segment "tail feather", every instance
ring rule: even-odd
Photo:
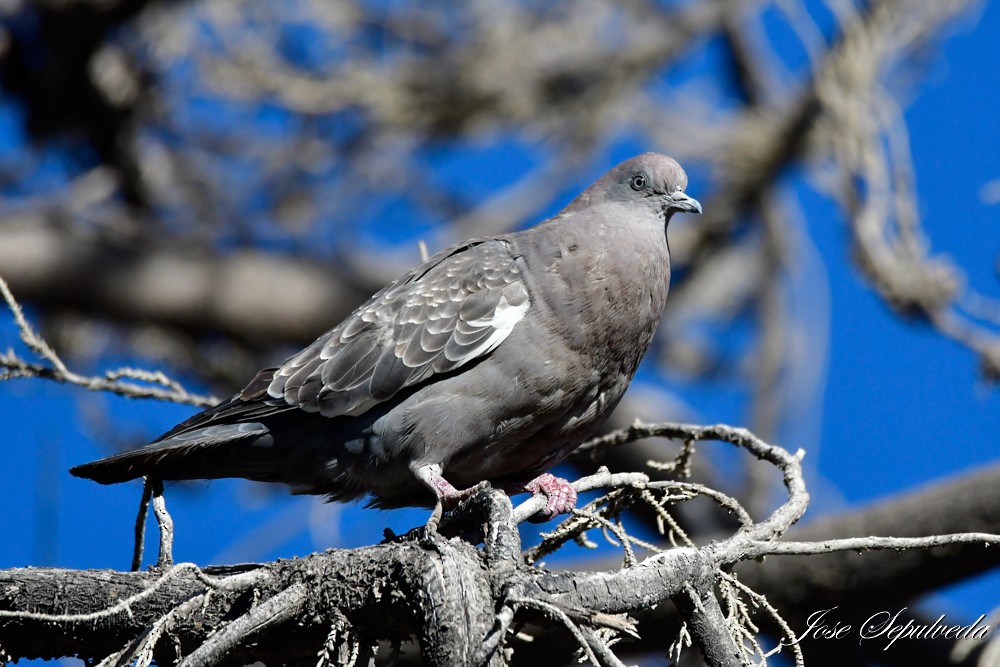
[[[75,476],[90,479],[103,484],[112,484],[150,475],[166,480],[242,477],[262,481],[280,481],[279,470],[287,453],[278,450],[269,429],[262,421],[293,410],[287,402],[270,399],[265,391],[276,369],[264,369],[239,393],[215,406],[194,415],[144,447],[74,467],[69,471]]]
[[[283,457],[273,446],[273,440],[264,424],[251,422],[211,426],[178,434],[137,449],[71,468],[71,474],[103,484],[112,484],[126,481],[146,475],[153,475],[164,480],[236,477],[270,481]]]

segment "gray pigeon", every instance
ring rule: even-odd
[[[529,492],[546,496],[545,519],[573,509],[577,497],[569,483],[546,472],[595,431],[620,401],[651,341],[664,309],[670,276],[666,226],[674,212],[702,212],[699,202],[683,193],[688,179],[676,160],[648,152],[616,166],[551,219],[521,232],[471,240],[449,247],[385,287],[334,328],[276,368],[264,369],[237,395],[186,420],[147,446],[73,468],[70,473],[108,485],[147,475],[164,480],[236,477],[289,484],[295,494],[324,494],[328,500],[349,501],[367,496],[374,507],[435,506],[435,517],[487,481],[512,493]]]

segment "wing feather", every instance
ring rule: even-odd
[[[343,354],[335,356],[325,362],[319,372],[324,386],[333,391],[341,391],[353,389],[363,384],[368,380],[379,357],[379,348],[374,345],[359,349],[359,345],[354,345]],[[355,352],[359,354],[350,354]]]
[[[273,399],[282,399],[292,406],[331,417],[360,414],[403,389],[441,373],[450,372],[492,351],[506,338],[526,313],[530,302],[518,259],[513,256],[506,241],[485,239],[446,250],[383,289],[339,325],[279,367],[266,391]]]

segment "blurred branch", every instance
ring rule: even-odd
[[[898,554],[866,554],[862,559],[851,553],[813,558],[784,558],[741,574],[741,578],[751,586],[766,591],[774,604],[800,604],[806,595],[814,605],[827,606],[861,604],[864,591],[877,587],[884,602],[911,601],[934,590],[975,576],[1000,565],[1000,554],[974,547],[956,547]],[[923,488],[846,513],[817,519],[792,531],[788,537],[797,541],[822,541],[874,534],[889,534],[899,536],[925,536],[942,534],[956,529],[972,532],[1000,532],[1000,499],[992,491],[1000,481],[1000,466],[994,465],[988,468],[930,484]]]
[[[308,341],[345,315],[379,286],[353,285],[337,277],[336,273],[315,262],[246,249],[225,254],[191,253],[180,247],[114,243],[80,228],[65,228],[30,219],[0,226],[0,270],[20,297],[43,308],[82,311],[120,321],[154,323],[167,328],[178,328],[200,337],[217,332],[258,346],[279,341],[297,343]]]
[[[206,262],[237,263],[234,257],[219,250],[233,234],[249,245],[275,236],[309,254],[329,243],[329,225],[362,225],[374,199],[404,201],[426,220],[452,220],[434,235],[441,242],[508,229],[530,218],[624,132],[640,131],[649,142],[713,171],[714,193],[698,226],[671,230],[675,270],[674,302],[687,288],[710,283],[697,279],[721,250],[748,245],[738,229],[761,218],[763,199],[781,193],[780,176],[799,164],[835,164],[843,184],[834,193],[848,211],[860,262],[878,290],[904,313],[918,313],[941,333],[977,351],[987,378],[995,374],[1000,353],[995,324],[967,316],[959,307],[958,269],[922,249],[904,133],[883,88],[889,70],[975,4],[967,0],[906,2],[882,0],[857,7],[843,0],[827,3],[836,23],[828,48],[810,10],[797,1],[718,1],[671,8],[644,2],[617,4],[596,0],[539,8],[478,0],[458,8],[386,8],[297,0],[278,12],[266,4],[216,0],[203,6],[153,2],[113,8],[101,20],[129,25],[129,40],[117,40],[105,28],[96,28],[88,78],[111,99],[123,85],[140,97],[132,105],[135,126],[147,129],[141,142],[118,142],[134,154],[149,205],[143,226],[201,240]],[[152,299],[116,299],[128,281],[87,281],[95,265],[70,263],[61,272],[69,281],[21,285],[23,268],[0,255],[0,269],[22,297],[55,309],[67,300],[117,321],[168,322],[193,331],[204,321],[211,330],[256,340],[306,340],[338,320],[350,306],[396,273],[381,262],[355,261],[349,246],[339,251],[341,281],[319,280],[313,267],[253,260],[258,276],[279,275],[269,284],[260,279],[234,299],[203,286],[188,304],[180,294],[163,295],[177,310],[163,313]],[[449,182],[433,178],[428,159],[444,141],[476,151],[502,140],[519,142],[538,159],[531,170],[476,207]],[[724,115],[712,109],[697,82],[666,93],[655,82],[717,34],[725,38],[742,101],[739,109]],[[789,72],[774,54],[760,16],[774,7],[809,55],[809,68]],[[190,86],[152,97],[155,86],[130,87],[111,74],[123,68],[167,76],[187,57],[197,75]],[[233,124],[185,121],[185,99],[206,96],[233,111]],[[240,110],[280,106],[285,130],[279,138],[263,133],[246,142],[255,121]],[[315,52],[289,52],[297,24],[316,26]],[[762,290],[750,289],[724,313],[706,311],[727,325]],[[745,364],[729,368],[706,359],[699,372],[744,375]],[[294,294],[307,294],[303,303],[275,296],[286,280],[296,280]],[[772,324],[761,349],[774,351],[781,323]],[[765,268],[773,249],[744,247]],[[103,207],[104,218],[114,215],[135,232],[137,220]],[[172,262],[173,249],[152,242],[147,260],[162,252]],[[70,220],[86,220],[99,210],[74,207]],[[60,211],[32,210],[44,222],[59,218]],[[62,288],[80,283],[89,289],[62,298]],[[669,364],[685,355],[677,349],[660,356]],[[45,7],[46,20],[56,21],[60,6]],[[316,298],[307,282],[335,294]],[[244,161],[254,164],[252,176],[232,165]],[[290,301],[279,318],[268,311]],[[863,184],[868,196],[846,192]],[[877,203],[891,197],[896,212]],[[126,187],[112,178],[112,192]],[[211,48],[198,39],[211,34]],[[684,99],[704,108],[684,108]]]
[[[886,90],[882,74],[900,58],[938,33],[941,26],[974,4],[966,0],[952,1],[915,3],[886,1],[874,3],[868,19],[845,31],[842,50],[824,63],[817,77],[816,91],[824,112],[816,135],[835,164],[839,182],[838,198],[848,212],[856,250],[856,260],[876,289],[896,311],[932,324],[938,332],[979,353],[985,378],[1000,377],[1000,367],[993,365],[1000,356],[1000,325],[988,326],[960,313],[962,274],[957,266],[942,257],[933,257],[918,218],[911,155],[906,131],[898,105]]]
[[[129,54],[110,43],[114,32],[157,3],[146,0],[110,0],[98,3],[84,1],[12,3],[3,8],[5,19],[0,50],[0,85],[25,106],[26,129],[33,139],[41,143],[66,134],[82,134],[103,163],[113,165],[122,196],[129,205],[140,207],[147,203],[141,168],[133,144],[137,108],[141,102],[149,102],[153,92],[144,82]],[[23,20],[26,13],[31,13],[30,23]]]

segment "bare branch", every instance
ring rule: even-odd
[[[29,362],[22,359],[11,349],[0,355],[0,381],[26,377],[36,377],[75,385],[91,391],[112,393],[132,398],[146,398],[208,407],[218,402],[215,398],[191,394],[160,371],[147,371],[136,369],[120,369],[108,372],[104,377],[93,377],[80,375],[69,370],[60,357],[36,331],[31,327],[5,281],[0,276],[0,292],[11,311],[20,332],[21,339],[30,350],[40,356],[48,365]],[[123,381],[123,377],[166,387],[162,388]]]
[[[305,584],[297,583],[277,594],[237,619],[227,624],[217,633],[210,637],[194,651],[178,663],[178,667],[193,667],[201,665],[214,665],[220,663],[231,651],[268,627],[274,625],[281,625],[298,617],[306,602],[307,590]]]

